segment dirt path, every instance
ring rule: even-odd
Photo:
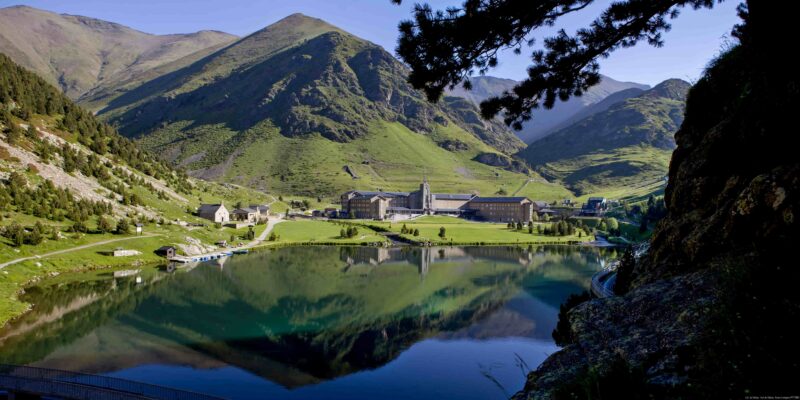
[[[243,246],[242,248],[251,248],[265,241],[270,232],[273,230],[274,226],[280,223],[285,221],[279,217],[275,217],[270,219],[267,223],[266,227],[262,233],[259,236],[249,243]]]
[[[34,255],[20,258],[0,264],[0,270],[10,265],[29,260],[35,259],[39,259],[47,257],[71,252],[112,243],[156,236],[161,236],[161,234],[144,234],[144,235],[132,237],[113,239],[92,243],[52,252],[39,255]]]

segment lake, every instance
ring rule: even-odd
[[[106,375],[238,399],[264,398],[271,399],[422,399],[505,399],[523,387],[526,374],[558,349],[551,337],[561,302],[569,295],[587,289],[592,275],[611,254],[594,248],[564,247],[449,247],[445,248],[297,247],[277,249],[179,268],[144,268],[137,277],[115,278],[109,271],[61,275],[28,288],[22,299],[36,305],[32,311],[0,331],[0,363],[26,365]]]

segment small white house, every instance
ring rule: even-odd
[[[223,204],[202,204],[198,209],[198,216],[202,218],[210,220],[217,223],[224,223],[230,221],[230,213],[227,209]]]

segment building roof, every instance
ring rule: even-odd
[[[380,195],[386,197],[406,197],[411,194],[408,192],[393,192],[371,191],[365,191],[355,190],[350,193],[354,193],[360,196],[371,196]]]
[[[603,197],[589,197],[587,201],[591,202],[594,201],[600,201],[604,202],[607,200]]]
[[[270,209],[270,205],[249,205],[248,208],[262,212],[265,211],[269,211]]]
[[[538,210],[539,213],[551,214],[550,213],[554,214],[558,212],[556,211],[551,209],[545,208]]]
[[[165,251],[171,249],[173,249],[174,251],[175,247],[173,246],[163,246],[159,248],[158,247],[157,251]]]
[[[383,194],[380,194],[380,192],[376,192],[378,193],[368,194],[360,194],[354,197],[353,200],[358,199],[367,199],[371,200],[377,197],[377,198],[386,199],[390,198],[390,196],[387,196]]]
[[[387,207],[387,211],[416,211],[421,213],[425,211],[426,210],[420,209],[415,209],[404,207]]]
[[[433,194],[433,195],[435,199],[444,200],[469,200],[476,196],[472,194]]]
[[[258,213],[258,211],[254,209],[250,208],[240,208],[232,211],[232,213],[237,214],[243,214]]]
[[[471,202],[487,203],[520,203],[524,201],[531,201],[526,197],[477,197],[473,199],[472,198]]]
[[[224,204],[201,204],[199,208],[198,209],[198,213],[213,213],[217,212],[220,208],[224,208]]]
[[[538,200],[540,201],[533,201],[532,203],[538,207],[540,208],[544,208],[548,207],[549,204],[545,201],[544,201]]]

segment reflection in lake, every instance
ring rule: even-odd
[[[0,362],[97,373],[239,398],[506,398],[523,386],[525,374],[556,349],[551,338],[559,304],[570,294],[584,289],[606,255],[589,248],[448,247],[444,248],[300,247],[234,257],[223,264],[206,263],[184,271],[143,271],[143,283],[137,284],[133,278],[115,279],[108,274],[67,276],[29,288],[24,299],[36,305],[33,311],[0,332]]]

